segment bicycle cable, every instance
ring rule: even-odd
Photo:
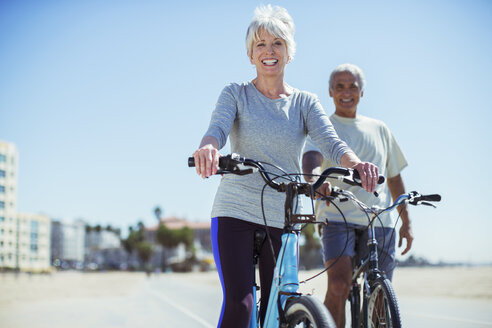
[[[326,272],[334,266],[339,260],[342,256],[346,249],[348,245],[349,236],[348,223],[344,214],[341,210],[338,205],[337,205],[333,202],[331,202],[339,212],[340,213],[345,224],[346,230],[346,237],[345,244],[342,250],[335,258],[334,262],[329,265],[329,266],[324,268],[323,270],[311,277],[300,282],[299,284],[303,284],[317,277]],[[326,219],[326,225],[328,225],[328,219]],[[322,195],[321,193],[318,194]]]

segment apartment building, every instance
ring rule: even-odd
[[[89,269],[120,269],[127,261],[128,256],[124,249],[121,247],[120,230],[109,227],[103,228],[99,226],[94,227],[86,226],[86,240],[85,245],[86,249],[85,254],[85,262]]]
[[[48,216],[36,214],[22,214],[17,212],[18,168],[18,153],[15,144],[0,140],[0,269],[12,269],[24,271],[46,271],[50,269],[50,219]]]
[[[14,269],[18,268],[18,257],[17,246],[18,224],[16,216],[17,188],[17,177],[18,167],[17,163],[18,155],[17,150],[14,144],[0,140],[0,268]]]
[[[72,222],[53,220],[51,227],[51,257],[52,263],[58,263],[63,268],[81,268],[84,261],[85,249],[86,222],[80,219],[78,219]]]
[[[50,234],[51,220],[49,216],[38,214],[24,214],[18,213],[17,216],[18,231],[17,244],[17,261],[18,267],[21,271],[38,272],[50,271]]]

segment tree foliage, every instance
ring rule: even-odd
[[[193,230],[188,227],[186,227],[179,229],[171,229],[167,228],[164,224],[160,224],[157,231],[157,241],[162,245],[168,248],[172,248],[177,247],[182,242],[186,247],[186,249],[190,249],[193,246],[194,234]]]
[[[306,250],[317,250],[321,248],[320,240],[319,239],[315,237],[315,225],[313,224],[307,224],[302,231],[302,235],[303,235],[305,239],[305,243],[304,246]]]
[[[122,244],[128,254],[132,254],[135,250],[137,253],[137,255],[141,262],[146,263],[149,261],[154,252],[153,246],[151,242],[145,240],[145,228],[144,224],[140,221],[135,229],[134,227],[129,227],[129,232],[127,238],[122,239]]]
[[[147,263],[150,259],[153,254],[154,251],[153,246],[150,242],[144,241],[141,242],[136,245],[137,253],[137,254],[139,258],[143,263]]]

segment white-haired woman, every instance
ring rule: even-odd
[[[268,6],[258,7],[247,31],[246,44],[249,60],[256,68],[257,75],[252,81],[228,84],[222,91],[212,115],[209,127],[198,148],[194,153],[197,174],[205,178],[217,173],[219,151],[230,137],[231,151],[246,157],[278,165],[288,172],[300,172],[300,155],[308,134],[318,146],[324,155],[340,165],[357,169],[361,175],[364,188],[370,192],[374,190],[378,175],[378,168],[370,163],[363,163],[338,137],[316,96],[310,93],[293,88],[284,81],[285,66],[293,59],[295,52],[294,23],[285,8]],[[224,299],[218,327],[248,327],[253,305],[253,269],[252,265],[254,232],[264,228],[260,196],[264,183],[258,173],[244,176],[225,175],[222,179],[213,204],[211,233],[214,256],[223,289]],[[280,248],[282,230],[284,219],[284,195],[267,188],[264,193],[263,207],[276,256]],[[269,243],[264,243],[259,260],[261,299],[260,318],[264,319],[274,266]],[[322,188],[326,191],[330,187],[325,184]]]

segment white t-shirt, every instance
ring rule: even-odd
[[[388,178],[397,176],[407,166],[407,162],[395,139],[386,125],[381,121],[360,115],[355,118],[345,118],[334,114],[329,118],[340,138],[346,142],[362,161],[370,162],[378,166],[380,174]],[[351,186],[337,180],[329,179],[331,184],[352,192],[360,200],[369,206],[374,205],[386,207],[392,204],[392,198],[386,182],[376,187],[379,198],[357,186]],[[351,202],[340,202],[335,202],[341,209],[348,223],[367,225],[369,221],[366,215]],[[318,220],[338,221],[344,222],[342,217],[334,205],[326,206],[325,201],[316,201],[316,213]],[[396,220],[396,211],[379,215],[384,227],[393,227]],[[310,139],[306,144],[304,151],[319,151]],[[325,158],[322,164],[322,170],[337,165]]]

